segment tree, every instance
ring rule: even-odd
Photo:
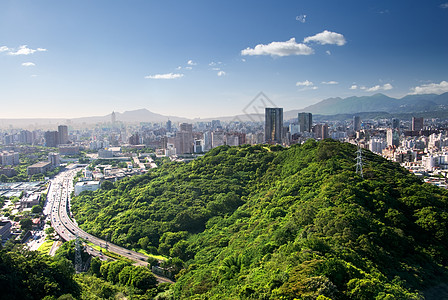
[[[32,224],[33,224],[31,219],[29,218],[25,218],[23,219],[18,223],[22,226],[21,227],[22,231],[28,231],[32,229]]]
[[[47,227],[49,228],[45,229],[45,233],[48,235],[52,235],[55,231],[53,227]]]
[[[0,176],[0,182],[8,182],[8,177],[6,175],[2,174]]]
[[[33,214],[37,214],[42,213],[42,207],[38,205],[34,205],[31,210],[31,211]]]
[[[114,184],[111,182],[107,180],[105,180],[101,185],[101,189],[106,190],[110,190],[114,188]]]

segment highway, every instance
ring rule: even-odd
[[[78,227],[74,220],[69,217],[70,194],[74,190],[73,183],[73,179],[78,171],[79,171],[83,168],[72,168],[58,174],[55,178],[51,180],[51,185],[47,197],[50,210],[50,217],[52,226],[60,237],[67,241],[74,240],[77,236],[86,240],[111,252],[115,253],[132,260],[136,265],[145,266],[149,265],[146,261],[148,257],[142,254],[116,245],[96,237],[84,231]],[[174,283],[167,278],[166,278],[155,275],[159,282],[165,282]]]

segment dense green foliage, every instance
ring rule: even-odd
[[[86,273],[75,274],[73,265],[74,255],[74,244],[72,240],[63,244],[58,250],[54,258],[35,251],[30,251],[18,245],[11,245],[0,250],[0,299],[6,299],[10,300],[43,299],[47,300],[74,299],[90,300],[95,299],[123,299],[146,300],[152,299],[157,294],[167,289],[166,285],[156,286],[156,279],[149,269],[144,267],[134,266],[127,262],[119,261],[101,261],[97,258],[93,258],[90,263],[90,270]],[[86,252],[82,252],[82,257],[84,264],[90,259]]]
[[[448,191],[424,183],[401,167],[369,152],[365,151],[364,179],[354,173],[355,146],[328,140],[319,143],[312,141],[285,149],[274,146],[219,147],[189,164],[168,164],[147,174],[118,182],[111,190],[84,193],[72,201],[76,219],[86,229],[96,235],[109,238],[115,243],[159,252],[186,262],[169,294],[176,298],[291,299],[417,299],[430,295],[433,288],[438,288],[438,298],[446,296],[448,253]]]
[[[0,251],[0,289],[1,293],[0,297],[3,299],[41,299],[47,296],[59,297],[65,294],[69,294],[77,295],[79,292],[78,286],[73,278],[74,270],[72,265],[67,259],[56,259],[46,255],[43,255],[36,251],[30,251],[20,248],[16,248],[11,251],[4,249]]]

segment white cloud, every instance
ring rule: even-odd
[[[143,77],[146,79],[175,79],[180,78],[184,76],[184,74],[174,73],[169,73],[165,74],[162,74],[150,75]]]
[[[441,94],[447,92],[448,92],[448,82],[446,81],[442,81],[439,83],[434,83],[426,84],[412,88],[411,90],[412,90],[411,94]]]
[[[304,40],[305,43],[314,42],[316,42],[323,45],[328,44],[334,44],[340,46],[341,46],[347,43],[343,35],[341,34],[324,30],[324,31],[313,36],[307,37]]]
[[[33,78],[34,78],[38,76],[39,75],[34,74],[30,76]]]
[[[179,66],[175,69],[177,70],[181,70],[182,68],[183,67]]]
[[[296,20],[302,23],[305,23],[306,21],[306,19],[307,15],[303,15],[305,14],[297,16],[296,15]]]
[[[330,81],[326,82],[324,81],[320,83],[328,85],[335,85],[340,83],[336,81]]]
[[[313,49],[306,45],[301,43],[296,43],[295,38],[291,38],[291,39],[285,42],[272,42],[266,45],[264,44],[259,44],[252,48],[248,48],[241,51],[241,55],[264,55],[279,56],[302,55],[310,55],[314,53]]]
[[[307,80],[306,80],[302,82],[298,82],[297,81],[296,86],[305,86],[307,87],[315,85],[312,83],[314,82],[311,82]]]
[[[448,8],[448,2],[446,3],[444,3],[439,6],[444,9]]]
[[[384,90],[384,91],[393,89],[393,86],[389,83],[387,83],[383,85],[377,85],[370,88],[363,88],[368,92],[373,92],[377,91]]]
[[[5,52],[11,50],[6,46],[1,46],[0,48],[0,52]]]
[[[193,60],[188,60],[187,64],[191,66],[197,65],[198,64],[192,61]]]
[[[241,60],[242,62],[246,62],[246,59],[242,58]]]
[[[353,85],[348,89],[353,90],[355,90],[359,87],[357,85]]]
[[[327,50],[326,53],[327,55],[331,55],[331,51],[329,50]]]
[[[24,62],[26,63],[22,63],[21,65],[26,67],[35,66],[35,64],[31,62]]]
[[[11,51],[7,53],[10,55],[28,55],[32,54],[36,52],[44,52],[48,50],[43,48],[32,49],[27,47],[27,45],[21,45],[18,50],[14,52],[12,49],[8,49]]]
[[[225,76],[226,74],[226,72],[224,71],[219,71],[217,74],[217,76],[222,77],[220,76]]]
[[[185,66],[185,69],[190,70],[192,70],[192,67],[191,66],[187,66],[186,68]]]
[[[217,71],[221,70],[219,69],[221,68],[215,68],[217,67],[213,68],[212,69],[212,70]]]

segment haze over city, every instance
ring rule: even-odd
[[[8,1],[0,2],[0,96],[7,109],[1,109],[0,118],[71,118],[107,114],[111,112],[145,108],[157,113],[191,118],[236,115],[262,90],[276,105],[287,109],[300,109],[326,98],[371,95],[380,92],[397,99],[409,94],[440,94],[448,91],[448,40],[445,35],[448,24],[448,3],[443,1],[346,1],[342,3],[331,1],[198,1],[192,2],[170,1],[45,1]]]

